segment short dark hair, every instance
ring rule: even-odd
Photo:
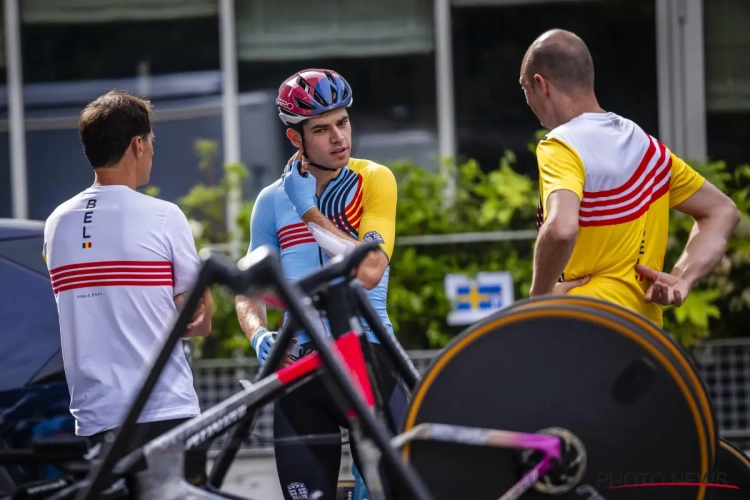
[[[152,130],[152,106],[148,100],[133,96],[121,91],[110,91],[88,104],[81,113],[78,121],[80,139],[84,149],[84,153],[91,165],[95,169],[114,165],[122,159],[133,138],[139,136],[145,139]]]
[[[562,32],[563,36],[556,40],[550,39],[539,43],[535,42],[528,50],[525,60],[525,76],[530,82],[535,74],[539,74],[549,80],[563,92],[570,93],[582,90],[594,90],[594,69],[593,60],[585,42],[570,32]]]
[[[304,136],[304,125],[309,123],[309,118],[296,123],[288,124],[287,127],[288,127]],[[347,113],[348,116],[350,116],[350,108],[335,108],[326,112],[315,116],[322,116],[331,113],[340,109],[344,109]],[[309,117],[312,118],[314,117]]]

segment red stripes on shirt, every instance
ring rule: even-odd
[[[312,234],[307,227],[305,223],[301,222],[299,223],[291,224],[283,227],[277,231],[277,236],[282,250],[299,244],[308,243],[316,243],[316,241]]]
[[[69,290],[93,287],[128,286],[174,286],[172,267],[170,261],[101,261],[66,265],[55,268],[50,271],[50,277],[53,290],[55,294]]]
[[[627,181],[617,188],[600,191],[584,191],[579,213],[579,223],[581,227],[594,226],[610,226],[630,222],[639,218],[648,211],[652,203],[669,191],[669,180],[672,165],[671,156],[663,145],[648,135],[649,145],[637,168]]]
[[[332,222],[343,232],[349,234],[349,225],[356,231],[359,227],[363,211],[363,206],[362,202],[363,198],[363,183],[362,176],[358,173],[358,184],[354,195],[351,201],[346,207],[343,213],[339,212],[335,215],[331,217]]]

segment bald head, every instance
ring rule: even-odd
[[[533,42],[527,51],[522,64],[522,76],[529,82],[533,81],[534,74],[538,74],[551,82],[557,89],[568,94],[590,91],[594,89],[594,74],[593,61],[586,45],[581,38],[569,31],[554,29],[543,34]]]

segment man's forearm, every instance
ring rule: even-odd
[[[378,255],[378,252],[372,252],[362,263],[359,267],[357,275],[358,278],[368,290],[374,288],[379,283],[388,264],[387,256],[383,255]],[[337,237],[353,242],[356,246],[362,243],[338,229],[333,222],[323,215],[316,207],[304,214],[303,220],[306,224],[313,222]]]
[[[732,232],[739,221],[739,215],[733,212],[722,216],[716,216],[696,219],[692,229],[685,249],[672,270],[671,274],[685,280],[692,286],[710,273],[718,266],[725,254],[727,244]]]
[[[551,225],[543,225],[539,233],[534,252],[534,267],[530,296],[537,296],[552,293],[570,258],[574,249],[576,241],[576,235],[558,235]]]
[[[352,241],[357,244],[361,243],[349,235],[339,230],[333,222],[329,219],[317,208],[313,208],[306,212],[302,218],[303,222],[307,223],[313,222],[322,228],[339,237],[345,239]]]
[[[236,307],[239,323],[242,330],[248,339],[252,340],[253,335],[261,328],[267,327],[267,317],[265,304],[261,301],[251,299],[241,295],[236,295]]]

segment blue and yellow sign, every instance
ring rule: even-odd
[[[509,272],[486,272],[477,274],[476,278],[472,279],[462,274],[454,274],[446,275],[445,280],[446,294],[452,300],[454,307],[447,319],[449,325],[464,325],[473,323],[496,311],[513,303],[514,299],[512,277]]]

